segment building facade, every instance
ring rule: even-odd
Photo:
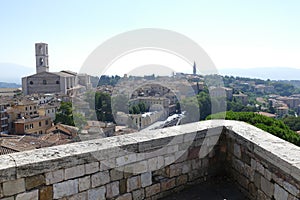
[[[22,77],[22,90],[25,95],[36,94],[57,93],[68,94],[72,94],[76,90],[80,88],[80,86],[90,88],[91,86],[90,80],[90,76],[86,75],[80,75],[80,76],[73,72],[69,71],[53,72],[49,72],[49,63],[48,44],[44,43],[35,43],[36,65],[36,74],[26,77]]]

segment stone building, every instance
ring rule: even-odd
[[[91,86],[90,80],[90,76],[83,74],[76,75],[77,73],[69,71],[49,72],[49,63],[48,44],[44,43],[35,43],[36,63],[36,74],[26,77],[22,77],[22,90],[25,95],[36,94],[54,93],[71,94],[77,90],[83,87],[90,88]]]

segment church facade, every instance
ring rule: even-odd
[[[22,78],[22,89],[24,95],[36,94],[55,93],[67,94],[71,94],[77,89],[84,87],[88,89],[91,88],[90,76],[85,74],[78,74],[74,72],[68,71],[53,72],[49,72],[49,61],[48,48],[48,44],[44,43],[35,43],[36,70],[36,74]]]

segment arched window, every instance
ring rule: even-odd
[[[40,65],[41,67],[44,63],[44,59],[42,58],[40,58]]]
[[[33,85],[33,81],[30,81],[30,85]]]

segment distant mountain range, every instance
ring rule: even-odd
[[[0,82],[14,83],[21,84],[21,78],[29,75],[35,73],[35,69],[33,68],[28,67],[16,64],[10,63],[0,63]]]
[[[23,87],[19,84],[13,83],[0,82],[0,88],[18,88]]]
[[[300,69],[283,67],[263,67],[259,68],[239,69],[219,69],[219,73],[222,75],[229,75],[242,77],[257,78],[267,80],[267,79],[274,80],[300,80]]]

